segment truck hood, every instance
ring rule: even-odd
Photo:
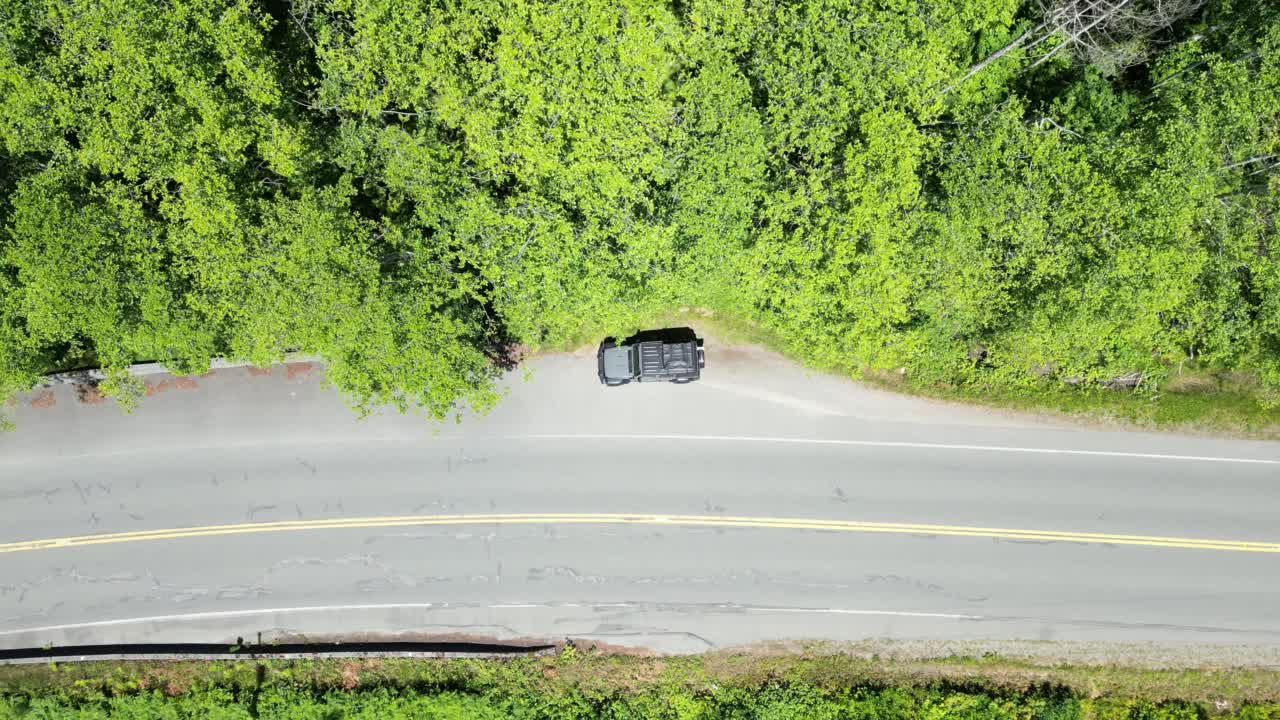
[[[611,380],[633,379],[635,373],[632,368],[631,359],[632,354],[629,347],[614,347],[603,350],[602,366],[605,377]]]

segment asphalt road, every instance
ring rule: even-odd
[[[508,399],[489,416],[436,425],[389,413],[356,420],[310,365],[279,366],[271,373],[230,368],[193,381],[151,376],[152,394],[132,416],[66,387],[25,396],[13,412],[18,430],[0,435],[0,648],[107,642],[219,642],[233,638],[371,633],[384,636],[573,637],[680,652],[779,638],[981,638],[1280,643],[1280,447],[1271,444],[1084,429],[887,394],[803,371],[765,352],[709,344],[705,380],[689,386],[599,387],[587,354],[543,357],[530,364],[531,378],[512,377]]]

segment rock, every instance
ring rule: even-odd
[[[1035,365],[1030,368],[1031,373],[1040,377],[1049,377],[1055,374],[1059,369],[1056,363],[1048,362],[1041,365]]]
[[[1101,381],[1101,386],[1111,389],[1133,389],[1141,384],[1143,377],[1143,373],[1139,371],[1135,371],[1126,374]]]

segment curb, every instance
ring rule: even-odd
[[[38,386],[45,387],[66,384],[97,384],[106,378],[106,374],[98,367],[50,374],[43,377]],[[183,375],[175,372],[161,362],[145,362],[131,365],[127,369],[130,375],[139,377],[161,374]],[[209,371],[245,367],[262,367],[250,362],[215,358],[210,361]],[[323,362],[319,356],[297,353],[287,353],[284,358],[271,365],[280,365],[301,362]]]

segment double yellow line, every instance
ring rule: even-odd
[[[850,521],[815,519],[704,515],[599,513],[511,513],[497,514],[414,515],[233,524],[74,536],[23,541],[0,544],[0,553],[8,553],[98,545],[230,535],[321,530],[461,525],[576,524],[742,528],[991,538],[1039,542],[1064,542],[1243,552],[1280,553],[1280,543],[1193,538],[924,524]]]

